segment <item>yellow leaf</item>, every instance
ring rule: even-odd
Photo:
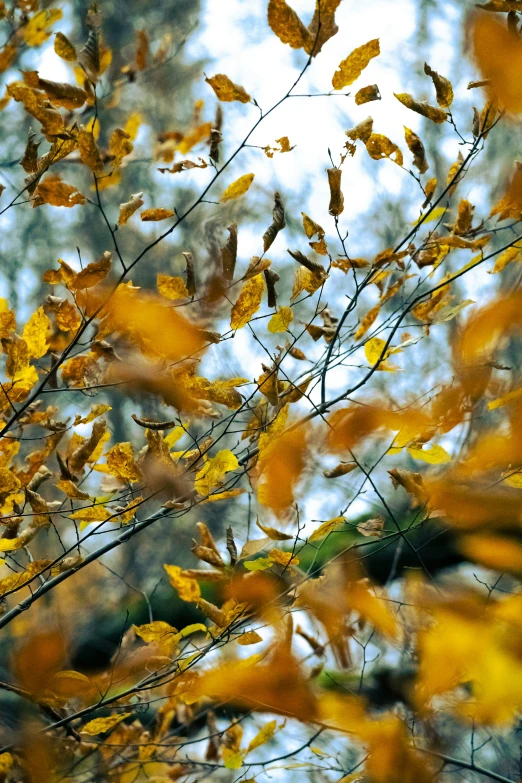
[[[355,339],[360,340],[366,333],[370,328],[376,319],[379,313],[381,305],[378,302],[363,318],[355,334]]]
[[[131,141],[135,141],[140,126],[142,122],[142,116],[138,113],[134,113],[129,116],[124,127],[125,132],[128,134]]]
[[[106,251],[100,261],[88,264],[83,270],[79,272],[70,284],[70,288],[76,290],[84,290],[94,286],[106,278],[110,271],[112,264],[110,251]]]
[[[345,517],[337,517],[330,520],[323,522],[311,535],[308,540],[311,541],[316,541],[322,539],[330,533],[337,527],[345,522]]]
[[[277,724],[276,720],[272,720],[264,725],[262,729],[256,734],[249,744],[245,755],[251,752],[257,748],[265,744],[271,740],[275,734],[277,728]]]
[[[412,225],[418,225],[422,220],[424,224],[427,223],[439,220],[443,216],[448,209],[445,207],[436,207],[429,212],[425,218],[422,214]]]
[[[62,479],[56,483],[57,488],[64,492],[68,498],[85,500],[89,499],[88,493],[82,491],[78,488],[74,482],[70,480]]]
[[[74,421],[74,426],[81,424],[85,424],[89,423],[113,408],[107,404],[99,403],[94,405],[93,405],[91,410],[87,416],[83,417],[77,415]]]
[[[443,109],[432,106],[425,102],[416,101],[410,94],[404,93],[395,94],[394,92],[395,97],[405,106],[408,108],[438,124],[444,123],[447,118],[447,114]]]
[[[373,39],[352,51],[351,54],[340,63],[337,70],[332,79],[333,88],[339,90],[354,83],[363,71],[368,65],[371,59],[379,55],[380,51],[379,39]]]
[[[158,273],[157,276],[157,282],[158,292],[163,296],[171,300],[177,300],[190,296],[183,278],[178,276],[176,277]]]
[[[14,311],[8,309],[7,300],[0,298],[0,338],[8,337],[11,332],[15,331],[16,327],[16,316]]]
[[[263,294],[265,287],[263,276],[259,274],[246,281],[243,286],[237,300],[232,309],[230,325],[232,329],[236,330],[243,327],[249,322],[251,318],[260,308]]]
[[[256,525],[264,532],[266,536],[273,540],[291,540],[295,537],[293,535],[284,533],[272,527],[262,525],[257,519]]]
[[[29,21],[23,29],[23,35],[25,42],[28,46],[38,46],[45,42],[49,37],[51,33],[46,29],[62,18],[62,11],[58,9],[49,9],[37,12]]]
[[[134,456],[131,443],[127,442],[117,444],[110,449],[107,453],[107,467],[109,472],[113,475],[123,480],[127,481],[136,482],[141,480],[142,476],[134,460]]]
[[[262,638],[256,631],[247,631],[240,636],[236,642],[242,646],[247,646],[258,643],[264,640]]]
[[[436,465],[451,462],[451,457],[442,446],[435,444],[427,449],[409,447],[407,451],[413,458],[421,460],[430,464],[434,464]]]
[[[54,52],[63,59],[69,62],[73,62],[77,60],[77,55],[75,47],[63,33],[59,32],[56,35],[54,43]]]
[[[240,178],[227,187],[220,199],[221,202],[227,202],[243,195],[248,191],[253,181],[255,176],[253,173],[249,173],[240,177]]]
[[[177,634],[177,629],[166,622],[162,621],[156,621],[138,626],[136,625],[133,626],[135,633],[148,644],[157,644],[165,641],[165,637],[172,637]]]
[[[268,7],[268,23],[272,30],[284,44],[289,44],[293,49],[308,48],[313,42],[311,34],[301,21],[295,11],[283,0],[270,0]]]
[[[120,210],[119,214],[118,225],[125,225],[133,214],[145,203],[141,197],[144,193],[140,192],[131,196],[131,199],[127,202],[120,204]]]
[[[232,82],[229,77],[223,74],[218,74],[213,77],[204,79],[211,86],[219,100],[225,102],[238,101],[242,103],[248,103],[250,100],[250,95],[245,91],[243,87]]]
[[[206,461],[203,467],[197,472],[194,486],[196,490],[200,495],[205,496],[210,493],[213,489],[221,485],[226,474],[239,468],[239,464],[237,458],[231,451],[225,449],[220,451],[213,457]]]
[[[510,392],[488,403],[488,410],[494,410],[508,404],[517,399],[522,395],[522,387]]]
[[[114,158],[111,162],[112,167],[115,168],[121,165],[122,160],[133,151],[133,144],[128,133],[124,130],[120,128],[116,128],[111,135],[109,142],[109,153]]]
[[[516,260],[520,259],[521,248],[515,247],[510,247],[500,254],[496,259],[493,269],[489,271],[489,274],[496,274],[502,271],[507,265]]]
[[[517,33],[513,32],[490,16],[482,13],[474,18],[472,29],[473,48],[475,57],[484,79],[488,80],[486,87],[492,100],[497,101],[501,107],[512,113],[517,114],[522,111],[522,87],[518,74],[522,68],[522,43]]]
[[[424,65],[424,72],[431,77],[436,90],[437,103],[443,108],[449,108],[452,104],[454,95],[451,83],[447,78],[441,76],[426,63]]]
[[[55,316],[57,326],[64,331],[68,331],[72,330],[75,331],[81,326],[81,316],[76,306],[67,300],[65,300],[60,305],[56,311]]]
[[[294,317],[292,308],[288,307],[281,307],[278,312],[271,317],[268,323],[268,331],[271,333],[278,333],[286,331],[289,325],[293,320]]]
[[[272,549],[268,554],[268,560],[273,563],[286,567],[299,564],[299,559],[294,555],[290,552],[285,552],[281,550],[277,549]]]
[[[378,160],[382,158],[387,157],[401,167],[403,164],[403,156],[401,151],[395,143],[382,134],[372,133],[366,143],[366,148],[368,153],[372,159]],[[390,157],[395,154],[394,158]]]
[[[129,712],[118,715],[115,715],[104,718],[98,718],[90,721],[81,729],[81,733],[87,734],[91,736],[95,736],[101,733],[108,731],[131,715],[133,713]]]
[[[57,207],[71,208],[79,204],[86,204],[86,197],[79,193],[76,187],[63,182],[58,174],[47,174],[39,183],[35,191],[35,196],[32,207],[36,207],[44,203]]]
[[[170,578],[170,581],[172,585],[177,591],[181,599],[188,602],[194,602],[198,601],[201,595],[198,582],[194,579],[189,577],[183,576],[181,567],[165,564],[164,567]]]
[[[25,326],[22,335],[27,345],[28,354],[30,358],[40,358],[45,355],[49,346],[48,339],[48,332],[50,331],[51,325],[49,318],[44,312],[43,307],[40,307],[31,317]]]
[[[100,173],[103,169],[103,163],[100,152],[97,145],[92,132],[87,130],[82,126],[78,134],[78,148],[82,162],[94,173]]]
[[[102,522],[108,519],[112,515],[104,505],[96,505],[84,508],[72,513],[68,518],[82,522],[84,527],[88,524],[96,522]]]
[[[413,155],[413,165],[418,169],[421,174],[425,173],[429,166],[426,156],[424,146],[419,136],[410,129],[405,126],[404,128],[405,134],[405,140],[409,149]]]
[[[155,222],[164,220],[174,216],[176,212],[163,208],[155,208],[151,209],[145,210],[140,214],[141,221],[148,222],[154,221]]]
[[[243,755],[241,751],[237,751],[225,746],[222,749],[222,755],[225,767],[225,768],[233,770],[239,769],[243,764]]]

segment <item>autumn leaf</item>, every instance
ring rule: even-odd
[[[522,43],[516,33],[508,29],[493,18],[485,14],[477,14],[472,21],[472,37],[474,54],[478,65],[486,81],[486,86],[491,98],[499,102],[500,106],[514,114],[522,112],[522,89],[516,74],[522,66]]]
[[[140,213],[140,217],[143,222],[154,222],[161,221],[174,216],[175,212],[171,210],[164,208],[152,208],[144,211]]]
[[[243,327],[248,324],[252,317],[260,308],[265,287],[262,275],[258,274],[245,282],[241,290],[238,298],[232,309],[230,325],[232,329],[238,329]]]
[[[286,331],[289,325],[293,321],[294,315],[292,309],[289,307],[281,307],[279,311],[270,318],[267,328],[270,333],[277,333]]]
[[[379,39],[373,39],[352,51],[350,55],[340,63],[338,69],[332,79],[332,84],[333,88],[339,90],[351,85],[360,76],[362,72],[368,65],[371,59],[379,55],[380,51]]]
[[[175,277],[158,273],[157,278],[157,282],[158,292],[163,296],[171,300],[178,300],[189,296],[189,294],[184,279],[180,277]]]
[[[83,270],[79,272],[70,284],[70,288],[77,290],[84,290],[93,287],[105,279],[112,268],[111,253],[107,250],[100,261],[88,264]]]
[[[54,50],[57,55],[68,62],[75,62],[77,58],[77,55],[75,47],[63,33],[57,32],[55,37],[54,46]]]
[[[442,109],[432,106],[425,102],[416,101],[410,94],[404,93],[394,93],[395,97],[406,107],[438,124],[445,122],[447,118],[447,113]]]
[[[92,736],[107,732],[108,731],[133,714],[129,712],[127,713],[117,714],[103,718],[99,718],[92,720],[85,724],[81,730],[82,733]]]
[[[143,193],[141,192],[131,196],[131,199],[127,202],[121,204],[119,214],[118,225],[125,225],[129,219],[144,203],[142,198]]]
[[[229,77],[223,74],[218,74],[213,77],[204,79],[211,86],[219,100],[225,102],[238,101],[242,103],[246,103],[250,102],[250,95],[245,91],[243,87],[232,82]]]
[[[237,180],[227,187],[221,196],[220,201],[224,203],[237,198],[245,194],[249,189],[254,179],[255,175],[251,173],[242,176]]]
[[[289,44],[293,49],[305,48],[311,45],[312,41],[312,37],[309,31],[304,25],[294,10],[287,4],[285,0],[269,0],[268,11],[268,22],[272,30],[284,44]]]

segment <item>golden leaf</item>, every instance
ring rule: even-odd
[[[100,152],[97,145],[92,132],[87,130],[81,125],[78,135],[78,148],[82,162],[95,173],[100,173],[103,169],[103,163]]]
[[[277,724],[276,720],[272,720],[264,725],[262,728],[254,737],[250,742],[247,748],[245,755],[260,747],[270,741],[275,735],[277,728]]]
[[[431,77],[436,90],[437,103],[443,108],[449,108],[452,104],[454,95],[451,83],[447,78],[441,76],[426,63],[424,65],[424,72]]]
[[[113,475],[125,481],[137,482],[143,478],[134,460],[132,445],[128,442],[116,444],[106,454],[108,471]]]
[[[355,339],[360,340],[367,332],[373,324],[378,316],[380,311],[381,304],[377,303],[363,318],[355,334]]]
[[[445,464],[451,461],[451,457],[443,447],[437,444],[434,444],[426,449],[420,448],[408,447],[407,451],[412,457],[434,465]]]
[[[244,633],[237,639],[237,643],[243,646],[247,646],[258,643],[264,640],[262,638],[256,631],[248,631]]]
[[[514,261],[519,259],[522,249],[517,247],[509,247],[497,257],[493,269],[489,271],[489,274],[496,274],[504,270],[504,268]]]
[[[25,42],[28,46],[39,46],[47,40],[51,34],[47,28],[51,26],[57,21],[62,18],[62,11],[59,9],[40,10],[30,19],[23,30],[23,35]]]
[[[119,214],[118,225],[125,225],[129,219],[144,203],[142,198],[143,193],[141,192],[131,196],[131,199],[127,202],[120,204],[120,210]]]
[[[55,35],[54,48],[55,53],[63,59],[69,62],[73,62],[77,60],[77,55],[75,47],[63,33],[59,32]]]
[[[314,43],[312,37],[309,31],[304,25],[294,10],[283,0],[270,0],[268,7],[268,23],[272,30],[284,44],[288,44],[295,49],[310,47]]]
[[[264,532],[266,536],[272,540],[291,540],[295,537],[293,535],[284,533],[272,527],[262,525],[257,519],[256,525]]]
[[[164,567],[170,579],[171,584],[177,591],[181,599],[188,602],[196,602],[200,599],[201,595],[199,584],[195,579],[182,575],[182,569],[177,566],[165,564]]]
[[[189,296],[189,294],[184,279],[180,277],[175,277],[158,273],[157,276],[157,282],[158,292],[163,296],[170,300],[178,300]]]
[[[225,202],[238,198],[248,191],[254,179],[255,175],[251,173],[242,176],[226,188],[226,189],[221,196],[220,201]]]
[[[213,457],[207,460],[203,466],[196,475],[195,486],[196,491],[202,496],[206,496],[214,489],[221,486],[226,473],[238,469],[239,465],[237,458],[231,451],[225,449],[220,451]]]
[[[230,325],[232,329],[236,330],[245,326],[260,308],[265,287],[262,274],[258,274],[245,282],[240,292],[238,299],[232,308]]]
[[[355,101],[356,105],[362,105],[366,103],[381,99],[379,88],[377,84],[373,84],[362,88],[356,93],[355,97]]]
[[[420,102],[415,100],[410,94],[404,93],[395,94],[394,92],[395,97],[405,106],[408,108],[438,124],[445,122],[447,118],[447,114],[443,109],[432,106],[426,102]]]
[[[334,530],[341,524],[345,522],[345,517],[337,517],[324,522],[309,536],[308,541],[315,541],[320,540],[330,534]]]
[[[213,77],[204,79],[211,86],[219,100],[225,102],[238,101],[242,103],[248,103],[250,100],[250,96],[243,87],[232,82],[229,77],[223,74],[218,74]]]
[[[88,493],[82,491],[70,480],[62,479],[56,483],[57,488],[64,492],[68,498],[75,499],[86,500],[90,499]]]
[[[86,198],[78,191],[76,187],[63,182],[59,174],[49,174],[40,180],[34,194],[33,208],[41,204],[46,203],[58,207],[64,207],[71,208],[76,205],[86,203]]]
[[[161,221],[174,216],[175,212],[171,210],[164,208],[152,208],[144,211],[140,213],[140,217],[142,221],[146,222],[155,221]]]
[[[81,733],[87,734],[91,736],[95,736],[101,733],[108,731],[131,715],[133,714],[131,712],[125,713],[102,718],[98,718],[90,721],[81,729]]]
[[[133,144],[130,137],[130,134],[121,128],[117,128],[112,132],[109,142],[109,152],[115,159],[110,163],[114,167],[120,166],[123,159],[133,151]]]
[[[70,283],[70,288],[77,290],[84,290],[94,286],[106,278],[110,271],[112,266],[111,259],[111,253],[106,251],[100,261],[90,263],[80,272],[76,276],[74,280]]]
[[[293,489],[303,470],[306,445],[305,434],[301,429],[297,429],[280,436],[264,447],[260,455],[260,470],[262,474],[262,481],[258,487],[258,499],[260,503],[277,511],[289,507],[294,501]]]
[[[294,315],[291,307],[283,307],[269,319],[267,328],[270,333],[278,333],[286,331],[289,325],[293,321]]]
[[[333,88],[339,90],[354,83],[372,59],[380,54],[380,50],[379,39],[373,39],[352,51],[339,65],[337,70],[332,79]]]
[[[403,163],[403,156],[401,151],[395,143],[382,134],[371,133],[371,134],[366,142],[366,148],[368,153],[373,159],[378,160],[387,157],[401,167]],[[394,158],[390,157],[395,154]]]
[[[425,173],[429,166],[426,156],[424,145],[418,135],[405,126],[404,128],[406,144],[413,155],[413,165],[418,169],[421,174]]]
[[[45,355],[49,347],[48,336],[51,326],[50,320],[44,312],[43,307],[40,307],[31,317],[25,326],[22,335],[27,347],[28,354],[30,358],[40,358]]]
[[[517,75],[522,67],[522,42],[517,33],[511,31],[491,17],[485,14],[476,14],[472,24],[472,35],[474,54],[480,69],[487,82],[486,88],[491,99],[499,102],[500,106],[512,113],[517,114],[522,111],[522,87]]]
[[[81,317],[76,306],[67,300],[64,300],[57,309],[55,315],[56,323],[59,328],[64,331],[68,331],[72,330],[75,331],[81,326]]]
[[[69,518],[81,522],[83,527],[90,523],[103,522],[109,518],[111,514],[107,508],[103,505],[94,505],[76,511],[69,515]]]

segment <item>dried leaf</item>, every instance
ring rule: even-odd
[[[373,39],[352,51],[350,55],[344,60],[340,64],[332,79],[333,88],[339,90],[354,83],[361,73],[368,65],[371,59],[379,55],[380,51],[379,39]]]
[[[225,102],[238,101],[242,103],[248,103],[251,99],[249,94],[245,91],[243,87],[232,82],[229,77],[223,74],[218,74],[213,77],[204,79],[211,86],[219,100]]]
[[[236,330],[245,326],[259,309],[261,305],[263,293],[265,288],[262,275],[258,274],[248,280],[244,284],[238,298],[232,309],[230,325],[232,329]]]
[[[408,108],[438,124],[445,122],[447,118],[447,114],[443,109],[432,106],[426,102],[420,102],[415,100],[410,94],[404,93],[394,93],[395,97],[405,106]]]

